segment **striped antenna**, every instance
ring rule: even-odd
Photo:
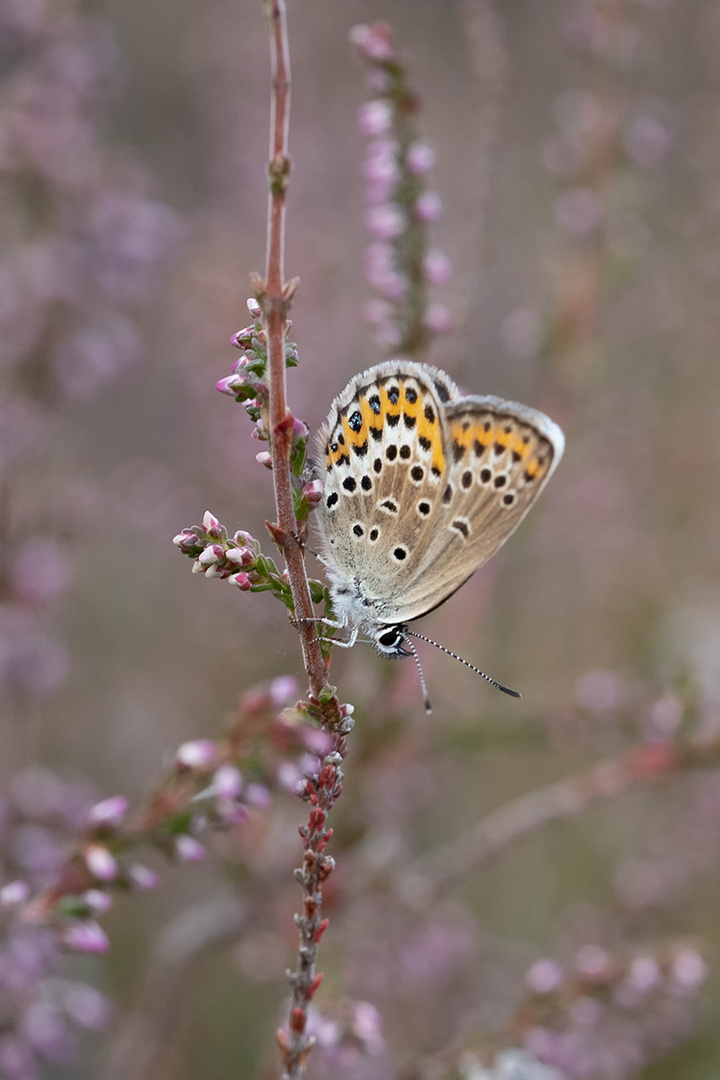
[[[432,639],[414,631],[403,628],[403,633],[422,640],[433,645],[445,653],[469,668],[499,690],[508,695],[516,698],[520,698],[521,694],[501,684],[475,666],[445,647],[441,645]],[[419,660],[413,647],[413,653],[419,668]],[[428,707],[427,694],[425,694],[426,700],[426,711],[431,711]]]

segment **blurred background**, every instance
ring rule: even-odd
[[[383,356],[362,313],[373,292],[365,280],[364,141],[355,118],[369,91],[347,36],[355,23],[391,22],[423,104],[419,124],[437,159],[429,181],[445,207],[430,236],[455,268],[437,296],[453,313],[453,330],[437,338],[428,357],[470,391],[496,394],[546,410],[567,432],[567,455],[543,497],[508,545],[420,629],[524,694],[510,701],[429,645],[421,653],[435,714],[425,717],[413,664],[388,664],[363,645],[333,658],[333,680],[356,709],[345,794],[337,809],[330,930],[323,941],[320,1041],[307,1075],[362,1078],[470,1076],[488,1046],[525,1045],[571,1080],[703,1080],[720,1074],[716,953],[720,932],[720,773],[709,765],[602,800],[579,797],[554,827],[532,819],[490,862],[480,858],[427,896],[416,860],[442,851],[493,810],[635,746],[718,734],[720,690],[718,355],[720,344],[720,4],[715,0],[302,0],[289,0],[293,87],[286,273],[302,278],[292,317],[301,366],[289,373],[290,408],[314,430],[348,379]],[[0,487],[4,556],[0,580],[0,715],[5,802],[4,863],[40,865],[57,850],[44,828],[74,801],[122,793],[139,802],[179,742],[217,735],[249,685],[302,671],[296,636],[277,603],[190,575],[171,538],[210,509],[227,526],[264,538],[273,496],[244,412],[213,389],[235,360],[228,338],[247,321],[248,273],[264,268],[269,61],[261,4],[223,0],[0,0]],[[277,1075],[273,1033],[285,1014],[285,967],[293,960],[300,803],[289,794],[252,819],[198,868],[147,858],[161,876],[156,891],[120,900],[103,922],[112,943],[108,957],[65,964],[114,1003],[105,1034],[83,1037],[71,1064],[48,1052],[40,1076],[145,1080]],[[163,976],[172,1015],[155,1020],[158,957],[230,889],[256,913]],[[525,1010],[561,986],[552,1017]],[[137,1030],[142,1016],[157,1024],[151,1054]]]

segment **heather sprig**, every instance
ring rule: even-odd
[[[427,226],[437,219],[442,209],[438,194],[426,187],[426,177],[434,163],[433,151],[420,135],[417,122],[421,102],[411,83],[408,70],[395,45],[390,27],[384,24],[354,27],[350,37],[366,66],[369,87],[377,95],[360,108],[358,119],[361,132],[370,138],[364,168],[366,182],[367,226],[373,239],[366,253],[366,277],[379,296],[365,307],[368,320],[374,326],[378,340],[389,353],[411,356],[423,355],[433,337],[451,327],[450,313],[444,306],[429,302],[429,287],[446,283],[451,275],[450,261],[444,253],[427,245]]]

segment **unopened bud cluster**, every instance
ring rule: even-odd
[[[242,352],[241,358],[234,363],[231,375],[218,381],[216,387],[220,392],[233,397],[238,402],[243,404],[251,419],[257,423],[261,418],[263,407],[267,405],[269,393],[267,381],[268,346],[266,334],[262,324],[259,304],[253,299],[249,299],[248,307],[252,320],[251,324],[236,332],[231,339],[231,344]],[[288,367],[296,366],[298,362],[297,346],[291,342],[285,342],[285,362]],[[257,438],[267,438],[262,425],[259,425]]]
[[[291,598],[289,585],[272,559],[261,554],[260,542],[246,532],[238,531],[231,537],[215,516],[206,510],[203,519],[203,525],[184,529],[174,537],[173,542],[181,552],[194,560],[192,573],[203,573],[207,577],[227,580],[242,591],[260,591],[271,590],[291,607]]]
[[[390,28],[382,23],[369,26],[355,26],[350,36],[366,65],[369,84],[377,96],[359,109],[360,132],[370,137],[364,169],[366,182],[367,226],[373,238],[366,255],[366,276],[380,298],[367,305],[366,316],[375,327],[379,342],[390,350],[411,353],[420,350],[434,334],[450,329],[450,312],[439,304],[428,304],[428,286],[447,283],[452,270],[446,254],[426,246],[426,226],[438,217],[442,209],[438,194],[425,188],[425,177],[434,164],[433,150],[419,138],[415,119],[420,106],[395,48]]]

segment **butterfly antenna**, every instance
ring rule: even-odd
[[[414,631],[404,630],[404,635],[410,635],[431,644],[469,668],[499,690],[508,695],[516,698],[520,698],[521,694],[501,684],[475,666],[453,652],[432,639]],[[414,654],[419,668],[419,661],[411,644],[408,642]]]
[[[432,707],[428,695],[426,683],[418,654],[412,642],[408,641],[406,642],[415,661],[419,675],[424,701],[425,710],[427,714],[432,714]]]

